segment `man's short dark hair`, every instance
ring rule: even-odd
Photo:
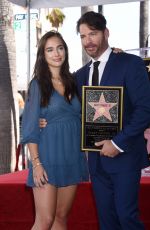
[[[88,12],[87,12],[81,16],[79,20],[78,19],[76,29],[78,34],[79,30],[79,28],[81,24],[87,24],[90,28],[94,30],[94,29],[102,31],[106,29],[106,24],[107,22],[105,18],[102,14],[94,12],[95,11],[90,11]]]

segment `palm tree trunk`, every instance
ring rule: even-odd
[[[140,32],[139,36],[140,40],[139,38],[140,41],[139,42],[140,48],[146,47],[146,41],[148,37],[148,28],[149,12],[149,1],[143,1],[141,2],[140,3],[140,30],[139,34]]]
[[[102,14],[103,14],[103,5],[98,5],[98,12]]]
[[[7,173],[14,169],[15,160],[15,156],[17,144],[17,140],[18,134],[17,128],[19,127],[19,123],[17,117],[19,117],[16,109],[18,105],[17,104],[17,93],[16,70],[16,63],[15,42],[15,38],[13,29],[12,25],[13,13],[12,8],[12,4],[5,0],[1,0],[0,3],[0,55],[1,59],[0,64],[0,174]]]

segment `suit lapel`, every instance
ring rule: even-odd
[[[85,71],[87,72],[85,72],[86,80],[85,78],[86,86],[90,85],[89,84],[89,76],[90,66],[92,61],[90,61],[87,65],[87,67]]]
[[[101,80],[100,85],[102,86],[107,85],[107,83],[109,79],[110,74],[112,73],[113,69],[114,68],[112,63],[113,63],[115,56],[115,55],[112,51],[111,53],[105,67]]]

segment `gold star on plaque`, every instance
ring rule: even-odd
[[[148,72],[150,72],[150,62],[146,67],[148,68]]]

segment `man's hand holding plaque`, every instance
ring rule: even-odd
[[[105,156],[112,157],[112,158],[118,155],[120,152],[112,143],[110,140],[104,140],[100,142],[96,142],[95,144],[97,147],[101,147],[100,154]]]

